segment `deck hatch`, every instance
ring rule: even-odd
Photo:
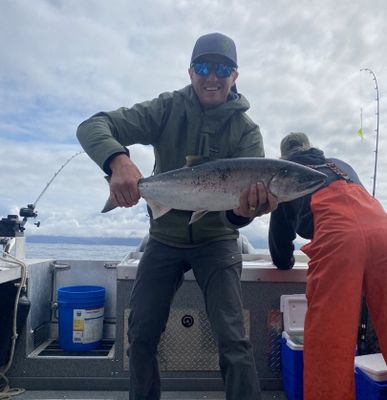
[[[217,346],[213,338],[211,328],[205,310],[186,308],[171,309],[165,333],[163,333],[159,344],[158,355],[160,371],[219,371],[219,366],[218,351]],[[124,369],[129,370],[129,362],[126,350],[128,346],[127,335],[127,322],[129,313],[129,309],[125,309],[125,316],[124,345]],[[243,312],[246,331],[247,336],[250,337],[250,311],[244,308]]]

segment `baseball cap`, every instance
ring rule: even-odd
[[[191,60],[191,63],[198,59],[200,57],[211,54],[218,55],[222,56],[229,60],[232,66],[237,67],[237,58],[236,47],[234,41],[226,35],[217,32],[204,35],[198,38],[193,49]]]
[[[308,138],[306,134],[301,132],[292,132],[283,138],[280,145],[281,155],[281,159],[288,159],[292,155],[298,152],[310,149],[310,143]]]

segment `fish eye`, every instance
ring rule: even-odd
[[[278,175],[281,176],[287,176],[289,171],[287,168],[283,168],[283,169],[279,171]]]

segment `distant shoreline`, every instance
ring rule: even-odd
[[[66,236],[30,235],[26,235],[26,243],[40,243],[63,244],[73,244],[96,245],[111,245],[134,246],[138,246],[141,242],[143,238],[130,237],[132,238],[112,237],[76,237]],[[257,249],[264,249],[268,248],[267,241],[258,238],[258,239],[249,240],[252,246]]]
[[[114,245],[137,246],[141,242],[142,238],[130,238],[108,237],[79,237],[57,236],[33,235],[26,235],[26,243],[59,243],[95,245]]]

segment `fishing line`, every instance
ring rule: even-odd
[[[71,162],[74,158],[83,153],[85,152],[83,151],[79,151],[73,155],[68,159],[66,161],[55,173],[48,183],[46,185],[33,204],[32,205],[34,210],[35,208],[37,203],[41,198],[51,184],[57,176],[69,162]]]

